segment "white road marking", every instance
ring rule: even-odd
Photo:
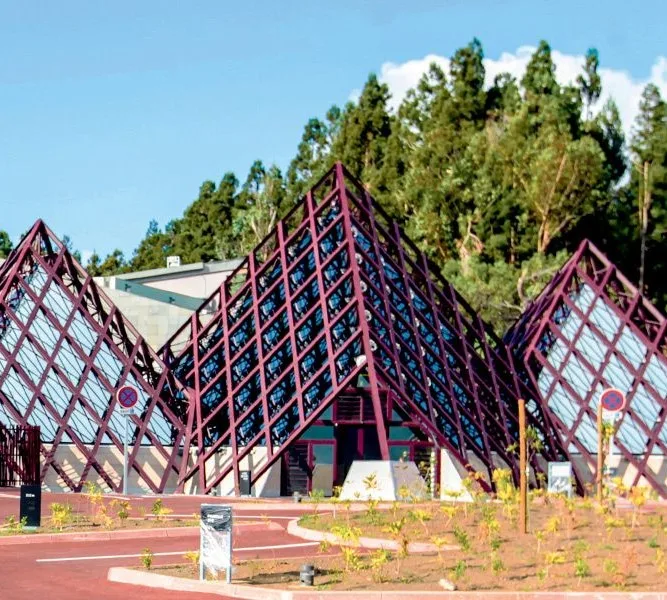
[[[0,493],[0,497],[7,498],[15,498],[17,499],[21,496],[17,495],[10,494],[4,493]]]
[[[93,560],[104,560],[126,558],[134,558],[141,557],[143,554],[124,554],[122,555],[109,555],[93,556],[71,557],[36,559],[37,563],[62,562]],[[255,547],[249,547],[233,548],[234,552],[240,552],[257,551],[290,548],[319,546],[319,542],[302,543],[278,545]],[[161,556],[172,556],[183,555],[190,550],[182,550],[184,551],[165,552],[152,554],[154,557]]]

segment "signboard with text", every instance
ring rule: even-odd
[[[555,494],[565,494],[570,498],[572,495],[572,466],[570,462],[548,462],[548,492]]]

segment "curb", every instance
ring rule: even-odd
[[[298,518],[289,522],[287,528],[287,532],[296,537],[311,541],[326,541],[334,545],[343,546],[359,547],[369,549],[382,549],[396,551],[399,549],[397,541],[375,538],[361,537],[356,541],[346,540],[342,540],[334,534],[329,532],[325,532],[304,528],[298,525]],[[435,544],[426,542],[410,542],[408,545],[408,552],[413,553],[435,553],[439,551],[449,551],[458,550],[458,546],[454,545],[445,545],[438,548]]]
[[[52,543],[80,542],[141,539],[172,538],[198,536],[200,531],[200,526],[187,527],[157,528],[146,529],[124,530],[93,532],[76,532],[49,534],[28,534],[12,536],[0,537],[0,546]],[[242,528],[243,532],[275,530],[283,530],[283,526],[273,522],[266,523],[252,522],[246,524],[242,523],[236,524],[234,528]]]
[[[667,600],[667,592],[503,592],[484,591],[476,592],[404,591],[365,591],[361,590],[333,592],[312,590],[302,590],[294,591],[209,581],[205,582],[119,567],[109,568],[107,578],[110,582],[185,592],[202,593],[248,600],[418,600],[424,598],[439,600],[453,599],[458,600],[586,600],[593,599],[597,600]]]

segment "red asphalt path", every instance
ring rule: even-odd
[[[154,565],[183,562],[183,555],[186,551],[198,549],[199,537],[195,535],[173,538],[165,538],[47,543],[0,546],[0,600],[105,600],[132,597],[149,600],[158,599],[170,600],[184,597],[184,593],[111,583],[106,580],[108,569],[114,566],[139,566],[140,558],[136,556],[123,556],[140,554],[147,546],[154,554]],[[269,530],[263,531],[253,527],[244,532],[242,525],[234,530],[235,559],[244,560],[263,558],[298,557],[311,555],[317,550],[317,545],[289,535],[285,531]],[[293,510],[256,510],[251,502],[235,503],[234,513],[237,520],[258,522],[260,516],[264,516],[286,528],[290,516],[294,517],[304,512],[297,507]],[[177,513],[190,514],[197,512],[201,503],[226,503],[222,498],[163,497],[163,503]],[[0,490],[0,519],[18,512],[18,499],[4,497],[16,491]],[[69,501],[74,507],[85,505],[81,496],[43,494],[43,513],[48,515],[48,505],[54,501]],[[149,509],[155,499],[131,498],[132,507],[144,505]],[[207,594],[187,594],[188,600],[208,599],[215,597]],[[177,553],[170,556],[159,556],[160,553]]]

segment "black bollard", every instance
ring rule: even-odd
[[[302,565],[300,575],[300,583],[304,586],[313,586],[314,584],[315,569],[313,565],[307,564]]]

